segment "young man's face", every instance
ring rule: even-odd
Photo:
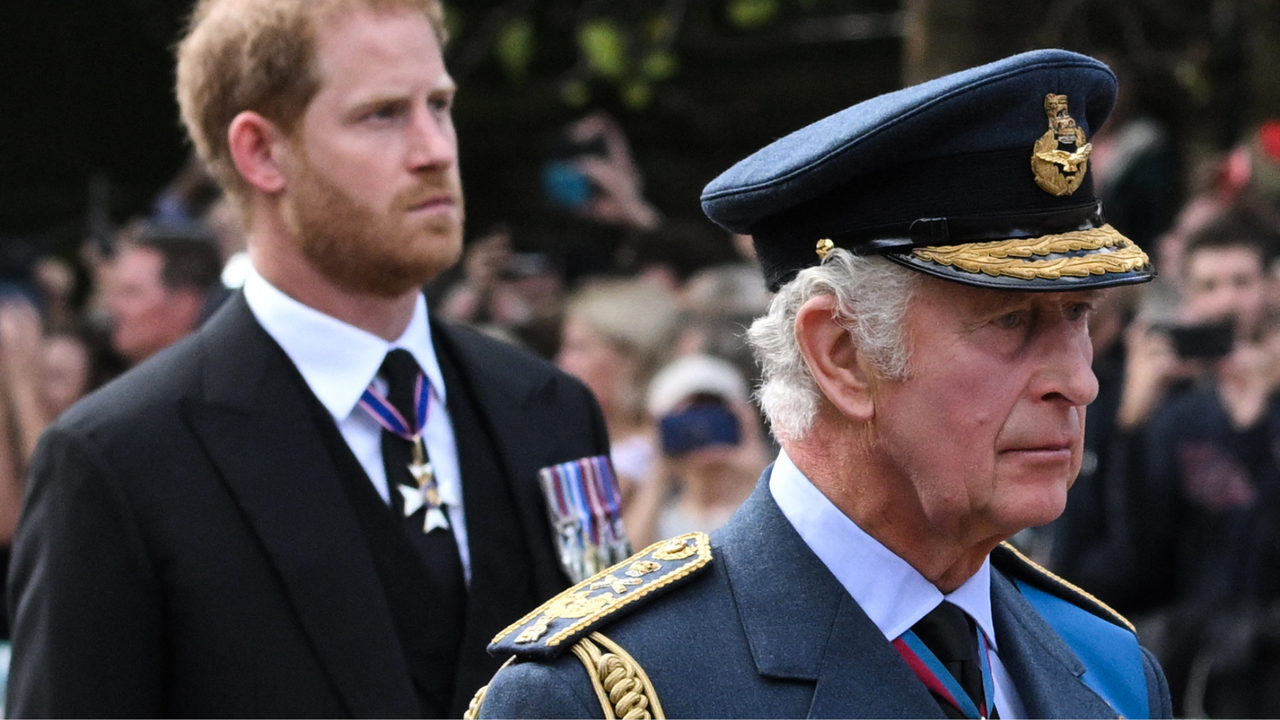
[[[1190,322],[1205,322],[1231,319],[1235,321],[1237,338],[1255,339],[1265,312],[1268,292],[1268,280],[1262,256],[1254,249],[1242,246],[1197,249],[1185,260],[1184,297],[1182,310],[1183,320]]]
[[[451,116],[454,85],[444,66],[439,43],[428,19],[408,11],[383,12],[358,9],[337,16],[318,31],[316,60],[322,83],[295,130],[286,159],[285,221],[308,262],[337,285],[354,292],[394,296],[414,289],[457,261],[461,250],[463,201],[457,161],[457,143]]]

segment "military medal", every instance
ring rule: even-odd
[[[562,566],[573,581],[578,582],[628,557],[630,553],[630,546],[622,527],[620,515],[620,491],[608,456],[594,456],[543,468],[538,476],[546,498],[554,535],[560,551]]]
[[[428,457],[423,436],[430,408],[430,386],[419,372],[415,386],[416,430],[412,430],[405,419],[394,406],[378,393],[372,384],[364,391],[358,404],[362,407],[386,430],[411,443],[412,456],[407,468],[417,487],[397,483],[396,488],[402,497],[404,517],[409,517],[421,508],[426,508],[423,532],[428,533],[437,528],[448,528],[448,522],[433,469]]]

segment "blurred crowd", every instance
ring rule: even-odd
[[[1280,392],[1280,122],[1265,123],[1239,146],[1185,175],[1174,172],[1173,141],[1148,119],[1121,119],[1094,138],[1094,173],[1111,222],[1153,254],[1161,277],[1150,285],[1108,291],[1099,298],[1091,321],[1099,399],[1089,408],[1083,467],[1060,520],[1013,538],[1023,551],[1131,618],[1168,673],[1179,715],[1275,716],[1280,713]],[[708,224],[669,220],[645,198],[643,181],[620,126],[605,114],[594,113],[564,128],[548,145],[542,176],[548,221],[536,228],[502,224],[474,230],[462,262],[427,289],[433,312],[527,348],[585,381],[603,409],[623,493],[625,526],[637,549],[671,534],[722,526],[777,452],[751,399],[757,372],[744,340],[745,329],[770,301],[754,261],[749,238],[729,236]],[[7,547],[19,514],[25,465],[43,428],[78,398],[190,333],[239,285],[247,259],[233,213],[202,169],[192,162],[159,195],[150,214],[85,243],[76,258],[42,257],[0,292],[0,544]]]
[[[1134,620],[1145,646],[1157,654],[1168,676],[1177,716],[1270,717],[1280,713],[1280,393],[1280,172],[1280,121],[1263,123],[1242,144],[1194,171],[1185,198],[1161,224],[1135,222],[1131,236],[1153,251],[1160,277],[1149,285],[1109,292],[1101,298],[1090,323],[1099,396],[1087,412],[1084,462],[1062,518],[1015,540],[1052,569]],[[1168,141],[1150,121],[1135,119],[1098,134],[1097,177],[1112,222],[1120,227],[1136,198],[1168,197],[1174,189],[1153,186],[1185,181],[1158,168],[1169,168]]]

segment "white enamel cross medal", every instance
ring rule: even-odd
[[[407,468],[419,487],[415,488],[402,485],[397,486],[402,495],[404,516],[409,517],[420,508],[425,506],[427,510],[424,521],[423,532],[428,533],[437,528],[448,528],[448,523],[442,507],[441,500],[431,464],[427,461],[423,439],[420,434],[412,443],[412,460]]]

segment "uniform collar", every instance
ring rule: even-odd
[[[256,319],[287,354],[317,398],[337,421],[351,414],[364,391],[374,379],[388,351],[394,348],[405,348],[415,357],[441,403],[446,401],[442,374],[434,351],[425,298],[418,294],[413,317],[402,335],[391,342],[325,314],[294,299],[271,284],[251,267],[244,285],[244,296]]]
[[[785,451],[781,450],[770,477],[770,490],[781,511],[804,541],[842,585],[889,641],[895,640],[945,599],[965,609],[982,630],[993,649],[998,650],[991,608],[990,560],[985,560],[978,572],[952,593],[945,595],[914,568],[860,528],[819,491],[788,457]]]

